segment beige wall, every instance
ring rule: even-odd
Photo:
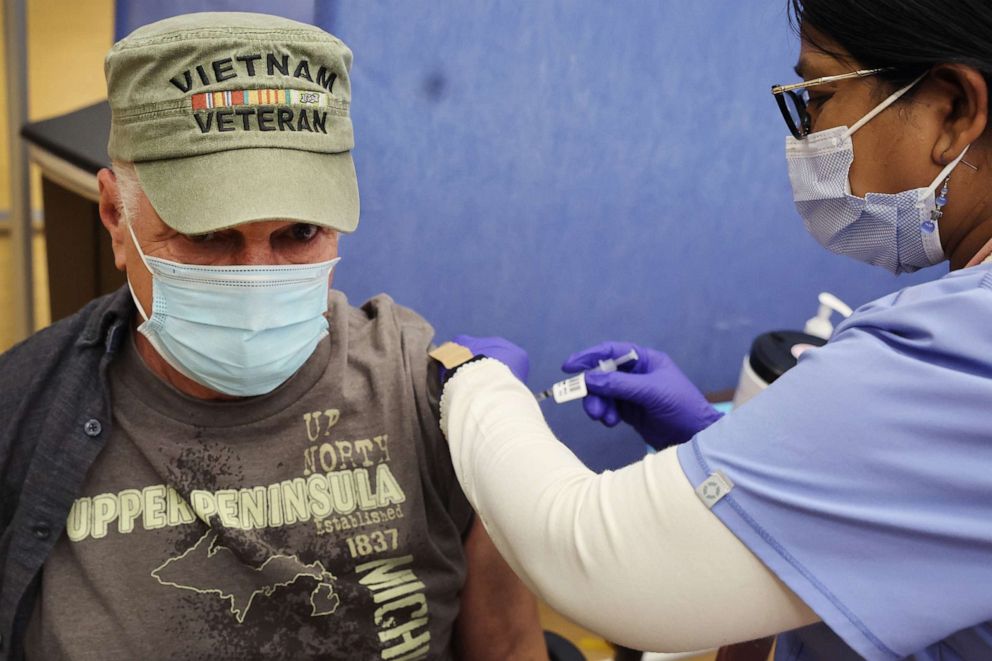
[[[28,103],[30,119],[36,120],[58,115],[93,103],[105,98],[102,60],[113,41],[113,0],[27,0],[28,30]],[[0,228],[0,352],[12,344],[14,323],[12,316],[10,241],[7,233]],[[48,323],[48,306],[44,243],[39,237],[35,241],[36,306],[37,312],[35,322],[40,326]],[[0,210],[7,211],[9,207],[9,172],[7,134],[0,130]],[[0,87],[0,106],[4,128],[7,121],[6,80]],[[36,210],[41,208],[37,173],[33,177],[33,205]],[[0,48],[0,80],[5,78],[4,50]]]

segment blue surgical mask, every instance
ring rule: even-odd
[[[328,334],[327,311],[330,273],[340,258],[316,264],[259,266],[195,266],[145,256],[128,222],[132,238],[146,267],[152,275],[153,301],[151,315],[146,314],[132,289],[132,296],[144,321],[138,328],[167,363],[183,375],[213,390],[233,396],[254,396],[270,392],[291,377],[312,354],[319,342]]]
[[[930,186],[894,194],[869,193],[862,197],[852,195],[848,175],[854,160],[852,135],[865,124],[891,105],[921,80],[922,76],[886,99],[850,128],[842,126],[812,133],[802,140],[786,137],[786,155],[795,204],[808,230],[821,245],[835,253],[844,254],[895,273],[911,272],[946,260],[940,241],[935,191],[964,157],[967,148],[937,176]]]

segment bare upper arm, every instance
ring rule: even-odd
[[[456,648],[461,658],[479,660],[491,659],[500,661],[510,658],[524,660],[544,660],[548,658],[538,615],[536,599],[502,558],[478,517],[476,517],[464,543],[467,565],[467,578],[461,594],[461,609],[456,625]]]

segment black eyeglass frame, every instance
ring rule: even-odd
[[[772,85],[771,92],[774,96],[789,130],[797,140],[802,140],[810,133],[811,125],[811,119],[807,109],[807,103],[801,93],[797,93],[796,90],[804,90],[815,86],[842,80],[866,77],[893,69],[893,67],[884,67],[880,68],[859,70],[843,74],[822,77],[807,81],[785,85]],[[798,115],[799,123],[798,127],[789,110],[785,96],[788,95],[795,105]]]

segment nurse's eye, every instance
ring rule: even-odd
[[[812,92],[808,94],[807,104],[812,107],[818,108],[832,96],[832,93],[816,92]]]

